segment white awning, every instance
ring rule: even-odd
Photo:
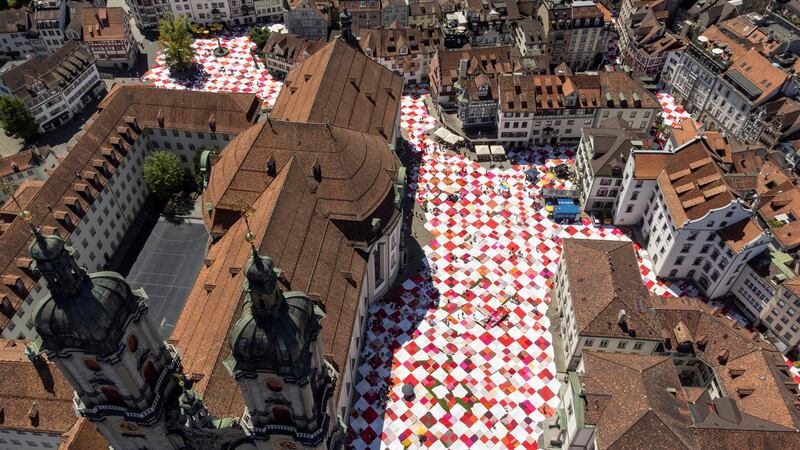
[[[490,147],[487,145],[477,145],[476,147],[475,145],[476,154],[479,156],[490,156],[491,154]]]
[[[490,147],[490,151],[493,156],[505,156],[506,154],[504,147],[500,145],[493,145]]]
[[[449,130],[443,127],[441,127],[434,132],[434,136],[442,141],[452,145],[454,145],[462,141],[463,139],[462,137],[449,131]]]
[[[451,132],[449,132],[449,136],[446,137],[445,140],[448,144],[454,145],[462,141],[463,140],[460,136],[455,134]]]
[[[445,140],[451,133],[446,128],[442,127],[441,127],[434,132],[434,136],[442,140]]]

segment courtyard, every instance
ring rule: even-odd
[[[483,168],[465,157],[443,151],[426,134],[439,125],[425,108],[426,88],[409,88],[401,100],[401,124],[409,146],[421,157],[419,165],[409,168],[408,194],[418,205],[419,217],[432,238],[423,248],[422,270],[405,280],[396,290],[370,308],[348,431],[349,447],[357,449],[454,448],[537,448],[538,425],[557,411],[559,400],[550,322],[546,314],[552,282],[564,238],[624,240],[629,238],[619,228],[581,223],[561,226],[549,220],[539,208],[542,188],[570,188],[570,183],[557,180],[549,170],[560,163],[574,164],[572,147],[547,147],[515,152],[511,156],[520,163],[509,168]],[[222,41],[232,52],[220,60],[210,55],[216,40],[195,41],[204,75],[188,85],[171,79],[161,56],[142,80],[164,88],[254,93],[271,106],[281,86],[251,59],[249,39],[228,35]],[[666,296],[697,295],[692,285],[665,283],[656,279],[649,256],[637,246],[642,280],[653,294]],[[662,96],[665,119],[676,122],[682,118],[681,108]],[[542,174],[534,184],[525,181],[525,171],[533,166]],[[413,396],[402,392],[405,385],[413,386]]]

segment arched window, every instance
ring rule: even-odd
[[[101,389],[102,394],[106,397],[108,404],[120,406],[124,406],[125,404],[123,399],[120,393],[115,389],[104,385]]]
[[[89,369],[93,371],[100,371],[101,367],[99,363],[95,360],[91,359],[84,359],[83,361],[85,366]]]
[[[134,334],[130,335],[127,342],[127,346],[130,352],[135,352],[138,348],[138,339]]]
[[[147,360],[143,367],[143,375],[148,384],[153,388],[157,384],[158,378],[158,373],[152,361]]]

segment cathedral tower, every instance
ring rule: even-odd
[[[35,238],[28,248],[35,267],[45,279],[50,293],[36,307],[33,315],[38,336],[35,345],[36,351],[44,352],[57,366],[76,391],[75,406],[77,413],[92,420],[115,450],[165,449],[184,448],[181,437],[169,435],[164,417],[165,400],[177,387],[176,373],[180,365],[178,353],[163,340],[157,328],[147,317],[146,294],[141,290],[132,290],[123,277],[116,272],[101,272],[89,275],[76,263],[71,250],[59,236],[45,236],[32,226]],[[30,223],[30,212],[21,213],[21,218]]]
[[[252,232],[247,235],[253,250],[246,267],[246,280],[243,287],[245,297],[242,315],[230,332],[231,355],[224,363],[238,382],[247,408],[241,425],[255,438],[256,446],[261,450],[300,448],[324,449],[334,447],[339,426],[333,418],[332,396],[336,381],[336,371],[325,361],[320,341],[321,319],[325,317],[320,307],[300,291],[284,291],[278,287],[279,270],[273,267],[271,258],[259,255],[254,245]]]

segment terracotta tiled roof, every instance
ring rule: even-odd
[[[690,428],[692,419],[672,358],[664,356],[652,356],[584,351],[583,356],[585,375],[580,376],[585,396],[585,422],[594,425],[598,449],[685,449],[694,448],[694,440]],[[675,389],[674,393],[668,392],[668,388]]]
[[[120,161],[124,154],[119,148],[130,149],[129,140],[121,136],[121,130],[132,139],[138,136],[137,130],[159,127],[159,118],[166,128],[209,132],[209,117],[214,114],[216,133],[238,134],[256,120],[260,103],[253,94],[211,93],[160,89],[147,86],[126,85],[113,90],[101,103],[92,123],[80,137],[67,156],[29,200],[27,208],[32,212],[34,224],[44,229],[59,230],[63,238],[70,234],[71,228],[56,219],[50,210],[69,211],[64,198],[76,196],[84,211],[91,208],[91,202],[105,186],[107,178],[97,172],[93,166],[95,160],[105,160],[110,174],[117,170],[112,157]],[[36,279],[16,266],[15,259],[27,255],[27,243],[32,239],[29,226],[20,220],[10,219],[0,215],[0,274],[21,277],[26,289],[32,288]],[[14,308],[7,314],[13,314],[17,305],[27,296],[27,292],[18,292],[4,284],[0,284],[0,295],[7,295]],[[10,316],[0,313],[0,328],[4,327]],[[104,148],[112,148],[111,156],[101,156]],[[76,193],[85,191],[86,195]],[[96,176],[97,182],[91,181]]]
[[[736,40],[724,32],[716,25],[712,25],[701,34],[709,39],[709,45],[716,47],[718,47],[720,42],[725,44],[725,50],[730,53],[729,59],[735,59],[745,54],[751,46],[745,46],[741,44]]]
[[[35,160],[35,156],[31,150],[25,150],[6,157],[0,158],[0,178],[10,175],[16,172],[25,171],[32,167]]]
[[[728,226],[718,232],[722,240],[736,253],[740,253],[744,248],[748,244],[761,235],[763,231],[756,221],[752,218],[748,218]]]
[[[324,123],[383,136],[387,142],[392,142],[395,125],[398,119],[400,100],[404,79],[388,70],[339,38],[336,38],[288,74],[271,114],[271,118],[297,122]]]
[[[256,234],[256,244],[261,254],[270,256],[277,267],[283,270],[288,283],[287,290],[301,290],[322,302],[327,316],[322,325],[322,341],[325,353],[341,369],[345,368],[366,261],[365,256],[349,243],[345,235],[327,215],[328,211],[315,182],[307,176],[307,168],[298,156],[293,156],[252,206],[255,211],[249,218],[251,228]],[[226,340],[229,329],[238,317],[241,307],[241,288],[244,280],[243,270],[231,275],[231,268],[242,268],[251,252],[244,238],[247,229],[243,220],[239,220],[209,249],[206,258],[210,263],[203,267],[173,332],[171,341],[177,342],[184,355],[183,363],[186,372],[200,379],[196,389],[202,394],[211,412],[218,415],[238,415],[242,412],[243,402],[235,381],[220,363],[231,353]]]
[[[14,192],[14,199],[8,198],[3,206],[0,210],[4,214],[15,214],[26,208],[31,199],[33,198],[44,183],[44,181],[40,180],[26,179],[21,182]]]
[[[111,40],[123,40],[126,38],[125,31],[125,23],[130,20],[128,15],[122,7],[113,7],[109,8],[85,8],[81,9],[83,29],[83,40],[87,42]]]
[[[623,72],[599,72],[599,78],[602,98],[602,102],[605,106],[607,97],[610,95],[616,108],[620,108],[622,103],[621,97],[624,96],[629,108],[633,108],[636,101],[635,98],[639,97],[640,106],[635,106],[638,108],[660,108],[659,103],[655,95],[649,91],[638,81],[632,78],[630,74]]]
[[[660,174],[657,180],[666,204],[675,227],[679,229],[688,221],[698,219],[706,215],[709,211],[723,207],[735,199],[734,193],[726,183],[724,178],[725,174],[720,166],[719,159],[705,139],[698,138],[678,149],[669,160],[664,171]]]
[[[217,214],[220,210],[234,211],[241,202],[252,204],[293,157],[303,168],[303,175],[318,184],[317,196],[334,220],[363,221],[375,211],[392,189],[399,162],[379,136],[327,125],[298,123],[269,120],[252,127],[231,142],[214,165],[208,187],[203,196],[205,204],[214,206],[214,215],[205,217],[210,230],[220,225],[225,229],[227,213]],[[314,174],[315,163],[320,173]],[[273,164],[275,169],[269,169],[268,164]]]
[[[269,55],[281,57],[297,64],[303,62],[307,59],[306,54],[309,57],[324,47],[325,43],[313,40],[304,39],[292,34],[271,33],[265,45],[265,50]]]
[[[109,443],[99,432],[95,426],[85,418],[78,418],[70,430],[62,436],[62,440],[59,446],[59,450],[107,450],[109,447]]]
[[[77,41],[69,41],[53,53],[42,59],[32,59],[14,67],[4,73],[0,74],[0,78],[14,95],[19,97],[27,103],[38,101],[37,92],[34,88],[34,82],[41,82],[46,89],[62,89],[76,78],[89,66],[93,64],[95,59],[89,50]]]
[[[364,28],[359,31],[359,43],[362,48],[371,50],[373,58],[391,58],[417,54],[428,55],[435,53],[444,43],[441,31],[437,28],[433,29],[403,28]],[[407,50],[407,54],[401,55],[400,50],[404,46]]]
[[[17,33],[27,31],[31,29],[35,29],[35,22],[32,21],[31,12],[28,8],[20,8],[18,9],[13,8],[0,11],[0,33]]]
[[[796,448],[800,447],[800,433],[793,430],[788,430],[780,432],[772,430],[768,431],[742,430],[693,428],[699,448],[713,450],[717,449],[732,450],[767,450]]]
[[[63,433],[70,429],[77,419],[72,406],[73,389],[56,366],[46,361],[38,370],[24,354],[24,341],[0,340],[0,415],[0,429],[39,432]]]
[[[664,152],[657,153],[653,152],[642,153],[636,152],[634,154],[634,178],[641,180],[656,180],[666,166],[671,156],[671,154]]]
[[[437,55],[435,65],[438,65],[441,75],[441,86],[451,86],[459,79],[458,68],[462,59],[468,60],[467,77],[474,77],[481,73],[492,75],[497,75],[515,72],[521,70],[519,51],[513,47],[491,47],[487,48],[460,49],[456,50],[440,50]]]
[[[798,428],[800,412],[793,406],[794,398],[787,386],[791,385],[791,377],[781,355],[771,345],[760,338],[757,333],[751,333],[697,299],[674,299],[652,298],[652,305],[664,334],[669,340],[665,346],[669,352],[680,348],[693,352],[702,360],[713,368],[724,392],[733,397],[742,412],[787,428]],[[736,397],[738,389],[747,389],[749,394]]]
[[[783,248],[790,249],[796,247],[800,242],[800,206],[800,189],[788,180],[763,193],[762,196],[762,202],[758,212],[765,220],[778,220],[784,223],[781,226],[771,227],[770,231]],[[763,180],[762,176],[759,176],[759,181]]]
[[[654,319],[640,311],[649,294],[640,276],[638,262],[631,242],[579,239],[564,239],[563,244],[562,263],[566,265],[566,272],[568,276],[577,330],[583,336],[601,336],[630,338],[633,332],[638,339],[661,339]],[[625,327],[618,325],[618,317],[621,310],[626,312],[627,319]],[[590,272],[585,271],[587,267],[593,268]]]
[[[727,74],[734,72],[740,74],[748,80],[761,91],[756,97],[751,100],[755,103],[759,104],[771,98],[776,91],[780,89],[789,76],[787,72],[780,68],[774,66],[762,55],[756,49],[751,49],[743,55],[735,59],[732,66],[727,70]]]

